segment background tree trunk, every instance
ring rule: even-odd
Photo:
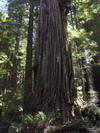
[[[31,104],[30,100],[32,97],[32,48],[33,40],[32,42],[33,36],[33,6],[34,8],[32,0],[30,0],[30,4],[29,15],[29,21],[28,34],[27,49],[26,58],[26,62],[25,77],[25,81],[24,96],[24,108],[23,106],[24,110],[24,113],[28,114],[26,113],[30,113],[32,112],[31,108]]]

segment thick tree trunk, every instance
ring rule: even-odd
[[[67,108],[70,101],[70,93],[68,73],[69,66],[68,51],[68,44],[66,47],[66,30],[65,32],[66,26],[66,20],[65,22],[66,16],[66,12],[67,4],[65,0],[61,1],[57,0],[41,0],[40,7],[40,12],[39,31],[39,40],[38,44],[37,49],[36,63],[38,68],[36,72],[36,82],[34,92],[35,95],[34,96],[36,100],[34,102],[34,108],[38,110],[42,110],[46,112],[48,111],[52,111],[55,107],[61,108],[62,116],[66,115],[65,114],[65,108]]]
[[[28,114],[26,113],[30,113],[32,112],[31,108],[31,104],[32,90],[32,46],[33,40],[32,42],[33,36],[33,2],[30,0],[30,5],[29,16],[29,20],[28,35],[27,49],[26,58],[26,64],[25,77],[25,81],[24,96],[24,113]]]

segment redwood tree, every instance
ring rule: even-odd
[[[31,106],[31,102],[30,101],[32,97],[32,51],[33,37],[33,11],[34,5],[33,0],[29,0],[29,21],[28,30],[27,45],[26,59],[26,63],[25,76],[25,81],[24,96],[24,108],[23,106],[24,110],[24,114],[25,113],[27,114],[32,112]]]
[[[69,7],[70,1],[64,0],[41,0],[40,3],[40,11],[39,28],[38,45],[37,43],[36,51],[35,70],[34,68],[35,74],[35,78],[34,97],[34,111],[39,110],[41,110],[45,112],[51,111],[59,108],[62,116],[62,121],[64,121],[64,117],[68,116],[68,118],[71,113],[69,113],[71,109],[71,90],[70,83],[71,83],[69,78],[71,75],[70,71],[71,71],[71,62],[70,56],[68,51],[69,47],[68,44],[66,45],[67,40],[66,37],[66,18]],[[65,115],[66,112],[66,116]]]

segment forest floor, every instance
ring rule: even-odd
[[[54,129],[49,130],[49,132],[43,132],[46,133],[100,133],[100,121],[96,121],[92,122],[83,120],[77,120],[75,121],[74,121],[70,123],[66,123],[65,125],[57,127],[53,130]]]
[[[57,126],[51,125],[47,124],[49,123],[37,122],[33,124],[28,123],[27,125],[23,124],[23,125],[19,123],[14,123],[11,125],[10,123],[10,125],[6,123],[5,123],[2,127],[0,122],[0,133],[100,133],[100,121],[94,120],[96,121],[85,120],[81,120],[76,119],[76,120],[71,121],[73,122],[67,122],[66,124]]]
[[[46,123],[38,123],[29,130],[23,130],[19,133],[100,133],[100,121],[91,121],[93,122],[86,120],[74,120],[73,122],[69,122],[63,125],[56,126],[50,125],[49,125]]]

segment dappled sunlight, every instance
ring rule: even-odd
[[[53,0],[0,0],[0,133],[99,133],[100,131],[100,69],[100,0]]]

